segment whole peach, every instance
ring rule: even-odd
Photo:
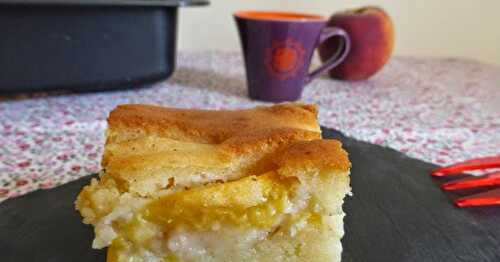
[[[333,26],[342,28],[348,33],[351,39],[351,50],[345,60],[338,66],[329,71],[331,77],[344,80],[363,80],[369,78],[381,69],[389,59],[392,53],[394,45],[394,28],[390,17],[382,8],[369,6],[357,9],[340,12],[332,15],[328,22],[328,26]],[[338,39],[334,38],[328,40],[319,46],[319,55],[321,60],[325,61],[333,55],[341,43]]]

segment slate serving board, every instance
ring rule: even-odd
[[[345,221],[346,234],[342,241],[344,247],[343,262],[384,261],[424,261],[428,262],[467,261],[485,262],[490,261],[500,262],[500,207],[463,209],[455,208],[449,199],[458,196],[444,193],[437,187],[442,181],[433,180],[427,173],[436,166],[410,158],[396,151],[347,138],[335,131],[324,129],[324,137],[340,139],[349,153],[353,165],[351,177],[354,196],[347,199],[344,207],[347,214]],[[105,252],[93,250],[89,247],[93,237],[91,227],[83,225],[79,215],[74,211],[73,202],[81,187],[89,183],[90,177],[86,177],[51,190],[37,191],[19,198],[8,200],[0,204],[0,260],[4,262],[34,261],[89,262],[105,261]]]

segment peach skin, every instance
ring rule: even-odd
[[[343,80],[363,80],[369,78],[381,69],[389,59],[392,53],[394,45],[394,28],[391,19],[385,11],[378,7],[366,7],[335,13],[329,20],[328,25],[338,27],[343,29],[347,32],[351,39],[351,50],[346,59],[338,66],[329,71],[330,77]],[[319,46],[319,55],[322,61],[324,61],[333,55],[342,43],[337,39],[333,38],[328,40]]]

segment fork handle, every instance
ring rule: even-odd
[[[486,157],[473,159],[461,162],[448,166],[436,169],[432,171],[431,175],[433,176],[440,177],[455,174],[459,174],[466,171],[495,168],[500,168],[500,156],[492,156],[490,157]]]

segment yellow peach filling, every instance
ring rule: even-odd
[[[217,232],[223,228],[244,232],[255,231],[262,232],[266,235],[278,230],[286,230],[292,235],[302,226],[321,223],[321,216],[314,211],[311,199],[300,197],[297,189],[298,181],[294,178],[277,179],[275,175],[269,175],[265,178],[254,178],[263,195],[249,203],[233,199],[220,198],[215,200],[203,201],[190,201],[198,196],[185,197],[186,192],[164,196],[149,203],[130,220],[121,222],[115,221],[113,227],[120,232],[118,237],[114,240],[108,250],[108,262],[115,261],[141,261],[142,257],[154,256],[156,261],[177,261],[178,259],[169,244],[175,236],[184,232]],[[252,190],[253,185],[247,186],[244,190]],[[273,183],[269,188],[266,183]],[[288,213],[288,219],[283,220]]]

